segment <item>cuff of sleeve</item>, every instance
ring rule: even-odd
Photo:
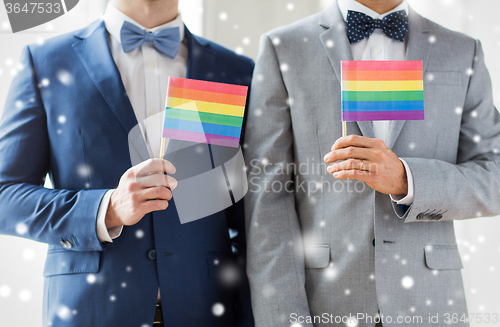
[[[105,219],[110,200],[112,193],[113,195],[114,189],[107,191],[104,195],[101,202],[98,212],[97,219],[97,225],[96,229],[98,238],[101,242],[106,242],[113,243],[112,239],[114,239],[120,236],[123,228],[123,226],[118,226],[108,229],[106,228]]]
[[[400,159],[403,164],[404,165],[407,177],[408,190],[406,195],[390,195],[391,200],[396,203],[400,205],[410,205],[413,203],[414,195],[414,185],[413,176],[411,171],[407,163],[402,159]]]

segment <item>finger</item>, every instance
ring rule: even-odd
[[[160,172],[170,174],[175,174],[176,170],[172,163],[166,160],[162,159],[150,159],[136,166],[135,167],[137,177],[141,177]]]
[[[344,160],[352,158],[360,160],[369,160],[373,158],[373,156],[370,151],[371,149],[356,147],[348,147],[333,151],[327,154],[324,159],[325,163],[331,163],[340,160]]]
[[[139,184],[144,188],[161,186],[169,188],[170,190],[174,190],[176,188],[177,184],[177,180],[171,176],[170,175],[166,175],[163,173],[155,173],[157,174],[153,174],[142,177],[139,177],[136,179]]]
[[[165,187],[161,186],[157,187],[153,187],[147,188],[139,192],[139,201],[144,202],[144,201],[153,200],[167,200],[167,201],[172,199],[172,195],[171,190]]]
[[[151,201],[146,201],[142,203],[142,208],[144,213],[146,214],[151,212],[164,210],[167,209],[168,205],[168,201],[164,200],[149,200]]]
[[[154,173],[156,174],[152,174],[141,177],[137,177],[137,182],[144,188],[160,186],[166,187],[167,185],[167,175],[166,175],[162,173]]]
[[[370,138],[358,135],[350,135],[343,137],[339,138],[333,145],[331,148],[332,151],[344,148],[351,146],[359,147],[372,148],[381,148],[385,147],[385,143],[382,140]]]
[[[354,169],[368,171],[368,166],[367,161],[363,160],[355,159],[349,159],[343,161],[337,162],[329,166],[328,165],[327,171],[332,174],[338,171],[345,170],[350,170]]]
[[[369,172],[355,169],[351,170],[343,170],[333,173],[333,177],[340,180],[341,179],[353,179],[365,182],[368,182],[372,176],[373,175]]]
[[[167,175],[167,186],[172,192],[178,186],[178,182],[174,177]]]

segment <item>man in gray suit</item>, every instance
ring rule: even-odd
[[[407,326],[468,326],[468,316],[460,270],[462,266],[454,236],[453,220],[500,214],[500,117],[493,104],[491,83],[479,41],[444,28],[420,16],[402,0],[338,0],[325,11],[264,35],[254,75],[246,135],[246,156],[249,178],[249,192],[245,198],[248,240],[248,268],[256,326],[373,326],[377,324]],[[422,60],[424,69],[425,121],[387,121],[347,123],[348,137],[341,137],[341,60]]]

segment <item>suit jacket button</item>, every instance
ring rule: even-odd
[[[443,214],[438,214],[437,217],[436,221],[437,220],[441,220],[443,216],[441,215]]]
[[[429,218],[431,220],[438,220],[438,214],[431,214]]]
[[[416,220],[423,220],[424,219],[424,215],[425,214],[421,213],[416,216]]]
[[[61,240],[60,243],[63,247],[67,249],[71,249],[73,246],[73,245],[70,241],[66,240]]]
[[[148,253],[148,258],[151,260],[156,260],[156,251],[154,248],[152,251],[151,249]]]

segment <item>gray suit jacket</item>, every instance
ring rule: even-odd
[[[420,326],[445,326],[448,317],[455,326],[466,326],[467,311],[460,270],[462,266],[455,240],[453,220],[500,214],[500,170],[498,150],[500,146],[500,117],[493,105],[491,83],[484,61],[480,43],[472,38],[446,29],[410,11],[407,41],[407,60],[424,60],[425,121],[393,121],[386,145],[409,164],[414,180],[414,203],[408,208],[402,208],[391,201],[388,195],[376,192],[360,181],[337,181],[327,172],[322,158],[341,135],[340,60],[353,60],[343,21],[336,2],[325,11],[264,35],[254,74],[246,134],[246,157],[249,181],[249,192],[245,199],[248,241],[248,268],[256,326],[288,326],[299,321],[304,326],[344,326],[350,314],[358,319],[356,326],[373,326],[374,322],[359,315],[374,317],[379,312],[394,324],[409,325],[408,318]],[[348,133],[374,137],[372,122],[347,123]],[[428,320],[438,314],[439,324]]]

